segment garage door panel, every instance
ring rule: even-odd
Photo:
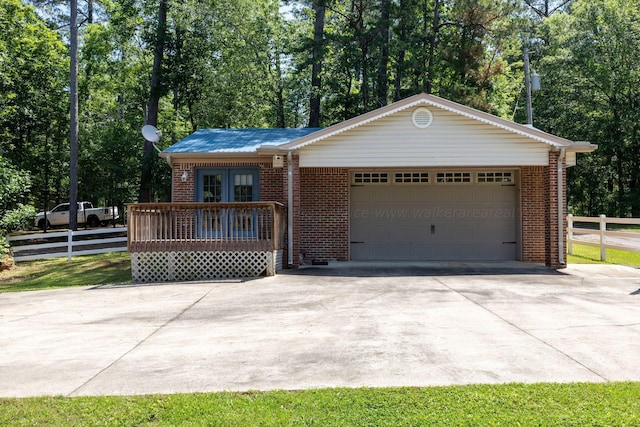
[[[474,201],[485,204],[498,203],[502,202],[503,203],[511,206],[513,202],[513,193],[515,189],[515,185],[505,185],[496,184],[492,185],[476,185],[474,193]]]
[[[432,182],[425,185],[396,185],[392,182],[382,185],[353,186],[351,193],[351,242],[351,257],[356,260],[514,260],[516,256],[516,206],[517,194],[515,186],[496,183],[483,183],[441,184]]]
[[[443,187],[437,187],[432,189],[432,197],[431,202],[454,202],[458,200],[455,194],[451,190],[451,188]]]

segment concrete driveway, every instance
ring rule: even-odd
[[[640,380],[640,270],[626,267],[600,266],[574,266],[560,273],[540,267],[517,264],[378,264],[352,264],[308,269],[250,281],[102,287],[0,294],[0,396],[139,394],[231,390],[259,390],[346,386],[420,386],[477,383],[605,381]]]

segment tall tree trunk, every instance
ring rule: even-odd
[[[159,100],[161,95],[161,85],[162,63],[166,33],[166,25],[168,0],[160,0],[158,14],[157,32],[154,53],[154,60],[151,80],[149,101],[146,124],[156,126],[157,128]],[[154,158],[154,150],[153,143],[145,140],[141,178],[138,202],[143,203],[147,203],[151,201],[152,185],[152,166]]]
[[[69,216],[69,230],[77,230],[78,192],[78,134],[79,130],[78,119],[78,37],[77,14],[77,0],[71,0],[70,5],[70,178],[69,201],[70,205]]]
[[[91,24],[94,23],[94,4],[93,0],[88,0],[87,3],[87,24]]]
[[[627,194],[626,195],[625,182],[626,178],[624,170],[623,159],[622,153],[616,150],[616,167],[617,199],[617,217],[625,217],[626,215],[627,207],[625,201]]]
[[[276,88],[276,120],[278,128],[286,128],[284,89],[282,70],[281,63],[281,56],[278,48],[275,53]]]
[[[364,35],[361,35],[359,44],[361,53],[361,81],[362,81],[360,90],[361,94],[362,104],[362,110],[358,113],[364,113],[369,111],[369,79],[368,56],[368,50],[369,44]]]
[[[377,98],[378,108],[387,105],[388,93],[388,78],[387,74],[389,58],[389,34],[390,0],[381,0],[381,19],[380,42],[380,58],[378,66],[377,91]]]
[[[405,67],[406,47],[405,49],[407,38],[407,18],[406,5],[404,0],[400,0],[400,4],[399,33],[400,37],[399,44],[399,50],[396,63],[395,82],[394,101],[399,101],[402,97],[402,81],[404,77]]]
[[[429,40],[429,53],[427,71],[426,93],[431,94],[433,93],[433,83],[435,75],[435,53],[437,42],[437,37],[440,27],[440,10],[441,0],[435,0],[434,4],[433,19],[433,25],[431,34]]]
[[[314,0],[313,5],[315,12],[314,37],[313,50],[313,58],[311,82],[311,92],[310,101],[309,120],[308,127],[320,127],[320,121],[321,85],[321,75],[324,52],[324,30],[326,6],[325,0]]]

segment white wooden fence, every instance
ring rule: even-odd
[[[14,262],[67,256],[69,262],[73,256],[96,254],[112,252],[127,251],[127,227],[110,228],[76,231],[70,230],[66,231],[32,234],[8,237],[13,253]],[[106,236],[125,233],[125,236],[94,238],[87,238],[95,235],[100,236]],[[30,241],[31,244],[13,244],[19,241]],[[81,248],[91,246],[91,248],[75,250],[73,248]],[[49,242],[52,240],[59,240],[56,242]],[[79,238],[74,240],[75,236]]]
[[[640,232],[617,231],[607,230],[607,224],[640,225],[640,218],[607,218],[604,214],[599,217],[575,217],[570,214],[567,217],[567,234],[568,250],[569,254],[573,254],[573,243],[600,248],[600,259],[606,262],[606,249],[614,249],[631,252],[640,252]],[[577,227],[573,227],[575,222],[584,223],[595,223],[599,225],[598,229]]]

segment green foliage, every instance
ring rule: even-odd
[[[33,227],[33,223],[36,212],[35,208],[30,205],[25,205],[19,202],[13,209],[5,211],[4,213],[0,218],[0,229],[4,230],[8,232],[26,229]]]
[[[63,141],[68,134],[67,129],[68,96],[66,92],[69,68],[66,50],[58,34],[37,17],[33,9],[24,5],[18,0],[0,0],[0,104],[0,154],[31,175],[34,189],[48,191],[51,182],[62,182],[66,173],[63,156],[66,151]]]
[[[10,246],[8,240],[7,242],[6,234],[12,231],[31,228],[33,226],[33,222],[36,212],[35,207],[18,203],[15,208],[0,213],[0,266],[4,264],[7,258],[10,254]]]
[[[576,214],[640,215],[640,128],[639,67],[640,15],[638,3],[630,0],[513,1],[501,0],[396,0],[362,1],[327,1],[323,38],[319,42],[323,57],[320,89],[313,91],[321,97],[321,123],[326,126],[420,92],[428,92],[517,121],[524,122],[522,43],[526,40],[530,47],[533,67],[543,76],[543,89],[533,95],[536,127],[574,140],[588,140],[601,146],[593,156],[578,155],[578,166],[570,170],[570,205]],[[315,0],[284,2],[273,0],[187,0],[169,3],[158,125],[165,135],[157,146],[162,149],[201,127],[298,127],[308,122],[314,40]],[[81,3],[86,20],[80,29],[80,130],[79,199],[122,206],[136,199],[141,179],[143,139],[139,132],[147,117],[158,3],[150,0],[94,1],[93,13]],[[0,154],[31,175],[33,202],[38,208],[64,201],[68,198],[68,60],[66,19],[49,2],[30,0],[47,22],[18,0],[0,0]],[[169,200],[170,174],[168,166],[154,157],[152,178],[153,200]]]
[[[8,255],[10,254],[10,248],[6,236],[7,233],[24,228],[30,228],[33,224],[33,219],[35,215],[35,210],[32,206],[23,204],[28,198],[31,185],[31,181],[29,176],[26,172],[18,170],[13,166],[9,160],[0,156],[0,266],[4,264]]]
[[[0,400],[0,423],[8,425],[98,425],[109,426],[132,425],[203,425],[222,426],[249,425],[272,426],[294,425],[317,426],[544,426],[631,426],[640,423],[640,383],[526,384],[478,385],[423,388],[397,388],[321,389],[301,391],[283,391],[236,393],[208,393],[140,396],[64,397],[46,397]]]
[[[575,213],[589,215],[605,214],[615,216],[640,216],[640,91],[640,56],[636,55],[640,47],[640,5],[635,0],[575,0],[569,12],[555,14],[544,22],[539,31],[546,41],[538,71],[543,75],[545,83],[534,105],[538,127],[574,140],[587,140],[600,146],[592,156],[579,156],[577,167],[572,171],[571,202]]]
[[[1,272],[3,266],[5,265],[7,261],[7,257],[9,256],[10,252],[10,246],[8,241],[4,232],[0,231],[0,270]]]
[[[8,159],[3,158],[0,154],[0,221],[6,211],[13,209],[15,205],[24,200],[30,190],[31,182],[29,175],[23,171],[17,170]]]

